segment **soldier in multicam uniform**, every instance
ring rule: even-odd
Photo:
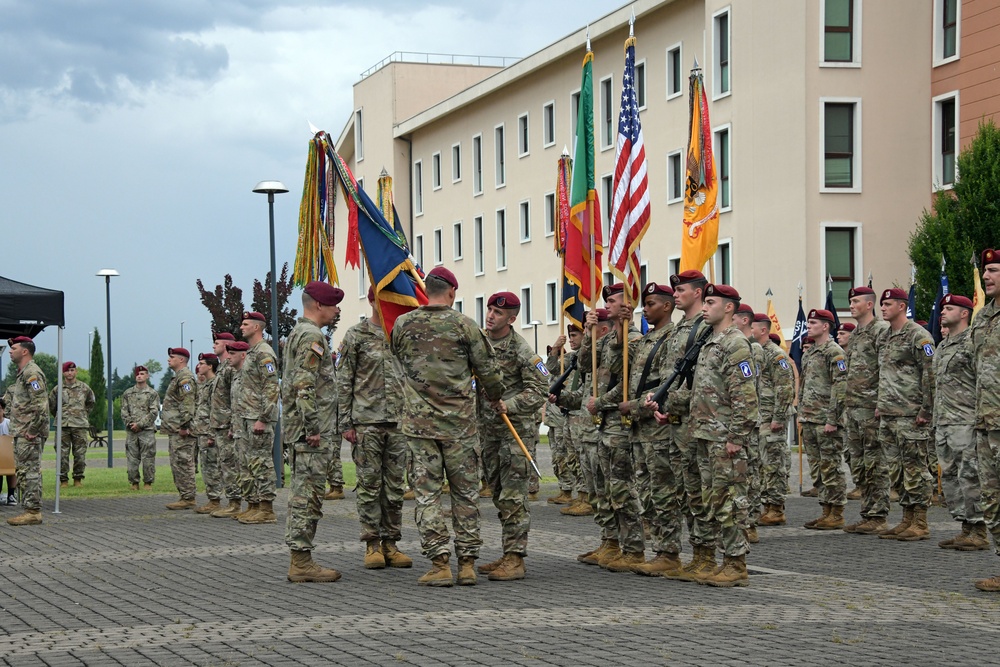
[[[243,495],[244,480],[247,474],[244,468],[246,456],[246,440],[241,418],[235,412],[235,406],[242,393],[243,369],[250,346],[244,341],[227,342],[226,347],[232,369],[230,391],[230,404],[233,408],[229,436],[233,441],[233,445],[236,461],[236,483],[239,496]],[[248,502],[247,507],[241,510],[242,504],[233,511],[228,506],[226,511],[231,511],[228,517],[236,520],[259,509],[259,505],[253,508]]]
[[[68,486],[70,453],[73,453],[73,485],[77,487],[82,485],[85,474],[89,426],[89,414],[95,405],[95,397],[93,391],[87,384],[77,381],[77,366],[73,361],[67,361],[62,364],[63,377],[62,424],[62,442],[60,468],[60,485],[64,488]],[[57,414],[58,386],[51,389],[49,396],[49,411],[53,417]]]
[[[758,445],[760,449],[761,501],[765,509],[758,521],[759,526],[785,525],[784,497],[787,486],[787,472],[785,466],[788,447],[785,439],[789,414],[795,395],[792,363],[778,343],[770,338],[771,319],[764,313],[756,313],[751,327],[752,335],[763,351],[763,361],[757,387],[758,393],[760,425],[758,436]]]
[[[980,500],[979,464],[975,446],[975,417],[976,387],[975,352],[970,334],[969,325],[973,310],[973,303],[969,298],[949,293],[941,299],[939,306],[941,325],[949,330],[948,336],[938,345],[934,359],[934,371],[935,383],[933,421],[936,448],[941,466],[941,483],[949,510],[955,520],[961,522],[961,532],[954,537],[939,542],[938,547],[963,551],[985,550],[990,546]]]
[[[135,385],[124,392],[121,399],[121,415],[127,431],[126,440],[127,476],[132,490],[139,490],[140,465],[145,489],[150,490],[155,480],[156,460],[155,422],[159,414],[160,401],[158,393],[148,385],[149,371],[145,366],[138,365],[134,369]]]
[[[14,439],[14,453],[17,483],[22,495],[23,514],[7,519],[7,523],[16,526],[41,524],[42,520],[40,505],[42,489],[41,484],[40,457],[48,434],[49,424],[45,378],[41,369],[34,361],[35,345],[32,339],[26,336],[19,336],[8,340],[11,360],[18,369],[16,377],[5,392],[4,403],[8,408],[10,416],[10,434]]]
[[[217,377],[216,370],[219,364],[219,358],[213,353],[199,353],[195,371],[200,383],[197,396],[195,417],[192,429],[198,440],[201,473],[208,499],[206,504],[195,509],[196,514],[209,514],[221,509],[220,500],[223,489],[221,470],[219,464],[219,449],[217,445],[216,432],[212,427],[210,417],[213,395],[217,385]]]
[[[748,468],[747,475],[747,492],[750,505],[748,511],[744,528],[749,543],[753,544],[759,542],[757,526],[761,513],[761,464],[762,456],[759,437],[755,437],[746,451]],[[753,362],[755,375],[755,388],[759,395],[760,378],[764,363],[764,350],[752,333],[751,326],[756,314],[748,304],[741,303],[734,316],[734,323],[740,331],[751,342],[751,354]],[[755,433],[759,435],[760,423]]]
[[[861,490],[859,485],[863,455],[854,456],[849,447],[845,413],[845,422],[840,430],[844,443],[844,458],[848,465],[854,487],[846,496],[847,500],[861,500]],[[841,322],[836,330],[836,342],[845,352],[845,358],[851,336],[857,327],[854,323]]]
[[[360,540],[366,544],[364,566],[368,569],[381,569],[387,567],[412,567],[413,561],[395,547],[401,536],[404,478],[408,457],[407,438],[399,431],[398,424],[401,415],[402,387],[398,369],[387,340],[373,291],[369,289],[368,299],[372,309],[371,317],[351,327],[346,333],[337,355],[337,380],[339,407],[339,431],[351,445],[357,474],[357,508],[361,529]]]
[[[501,524],[503,556],[499,559],[478,567],[478,572],[495,581],[509,581],[523,579],[525,575],[524,560],[530,527],[530,512],[528,504],[530,464],[501,416],[506,415],[524,443],[536,436],[538,427],[537,417],[547,395],[549,374],[542,360],[512,328],[520,312],[520,300],[511,292],[498,292],[487,300],[486,332],[502,374],[503,390],[498,410],[492,406],[481,385],[478,390],[477,416],[484,471]]]
[[[985,249],[981,256],[981,267],[983,274],[983,287],[987,301],[973,319],[970,333],[975,353],[977,386],[976,391],[976,442],[984,519],[992,536],[995,553],[1000,556],[1000,394],[997,390],[997,379],[1000,375],[1000,252],[994,249]],[[990,592],[1000,592],[1000,575],[975,582],[976,589]]]
[[[544,422],[548,427],[548,438],[553,468],[560,490],[558,495],[546,499],[549,504],[564,505],[575,505],[585,493],[581,477],[579,460],[572,444],[572,439],[568,425],[568,411],[550,402],[546,404]],[[550,348],[546,361],[546,366],[550,374],[554,377],[561,375],[564,368],[569,368],[575,359],[581,338],[577,339],[577,347],[571,349],[569,353],[562,354],[567,340],[566,335],[560,335]],[[578,492],[577,498],[573,496],[574,491]]]
[[[890,325],[875,317],[875,293],[870,287],[852,287],[848,292],[851,316],[858,322],[845,349],[845,359],[847,366],[844,419],[846,431],[846,457],[851,461],[857,460],[861,462],[856,469],[851,467],[855,485],[861,492],[860,520],[844,527],[844,532],[874,535],[887,528],[886,518],[889,511],[889,476],[885,449],[880,437],[879,420],[875,414],[879,384],[880,353],[885,344]]]
[[[184,348],[168,348],[168,367],[175,373],[165,393],[161,415],[162,429],[168,434],[170,463],[174,483],[180,495],[180,500],[166,505],[167,509],[176,510],[192,509],[195,505],[196,484],[195,475],[195,444],[196,438],[192,430],[196,410],[197,388],[196,379],[188,367],[190,352]]]
[[[314,281],[305,286],[302,298],[303,314],[290,333],[285,343],[282,391],[283,422],[282,434],[291,469],[291,480],[285,538],[291,560],[287,577],[290,582],[335,582],[342,576],[338,571],[321,566],[311,559],[316,529],[321,513],[329,459],[340,438],[337,430],[338,390],[333,358],[321,327],[331,325],[339,315],[343,291],[324,282]]]
[[[476,584],[475,561],[482,543],[479,528],[478,490],[480,476],[474,449],[477,445],[475,380],[486,400],[498,406],[503,390],[500,370],[487,338],[472,320],[453,309],[458,282],[453,273],[444,267],[437,267],[428,273],[425,283],[428,304],[398,317],[392,330],[391,345],[401,367],[404,401],[400,429],[410,440],[413,475],[411,482],[416,494],[415,518],[420,534],[423,555],[432,560],[433,568],[417,580],[420,585],[452,586],[454,582],[448,551],[449,534],[443,516],[440,496],[445,477],[449,483],[456,555],[459,561],[458,585]]]
[[[259,312],[244,312],[241,327],[242,336],[250,347],[242,368],[238,394],[233,395],[233,425],[241,431],[243,445],[241,467],[242,480],[241,491],[251,508],[237,519],[242,524],[276,523],[276,517],[273,511],[273,502],[275,495],[275,466],[273,458],[274,432],[278,414],[277,406],[279,395],[278,370],[275,353],[269,344],[262,340],[267,318]]]
[[[232,425],[232,388],[235,372],[228,347],[236,338],[229,332],[218,332],[213,334],[213,351],[218,357],[220,361],[215,380],[215,386],[212,394],[209,418],[209,424],[214,433],[215,445],[218,451],[218,460],[224,491],[229,504],[210,513],[213,518],[230,518],[242,512],[242,497],[239,485],[239,467],[234,439],[231,431]]]
[[[880,533],[879,538],[909,541],[928,539],[927,508],[931,500],[933,480],[928,468],[929,449],[932,445],[930,424],[933,410],[933,368],[934,344],[927,330],[906,317],[908,295],[902,289],[894,288],[883,292],[880,302],[883,317],[890,325],[880,356],[879,388],[876,414],[881,420],[882,439],[889,444],[889,451],[898,448],[902,492],[900,502],[904,510],[904,519],[895,527]]]
[[[836,325],[833,313],[822,309],[811,309],[807,322],[807,331],[815,343],[802,358],[798,413],[798,420],[801,425],[803,442],[807,450],[815,453],[818,459],[815,466],[818,476],[814,480],[819,491],[819,501],[822,507],[822,516],[806,523],[805,528],[820,530],[836,530],[844,527],[843,509],[846,504],[846,481],[843,469],[843,438],[840,430],[844,401],[847,366],[843,351],[831,336]]]

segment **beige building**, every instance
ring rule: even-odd
[[[639,0],[589,23],[593,51],[597,185],[605,222],[608,218],[623,67],[623,46],[634,9],[638,90],[648,166],[652,223],[641,247],[647,278],[664,283],[676,269],[680,251],[685,152],[688,139],[688,75],[695,59],[703,66],[721,186],[719,250],[714,261],[716,280],[733,284],[753,307],[763,310],[769,287],[787,336],[794,319],[800,282],[806,308],[824,303],[828,275],[833,277],[839,307],[846,309],[846,289],[874,274],[876,288],[910,283],[906,242],[932,192],[931,125],[932,0]],[[354,87],[355,111],[338,140],[338,150],[371,193],[383,167],[393,176],[397,208],[416,255],[426,270],[442,263],[456,272],[462,311],[481,322],[485,300],[495,291],[510,290],[522,296],[522,334],[533,343],[531,321],[538,321],[539,348],[558,336],[560,264],[553,250],[557,161],[565,146],[572,150],[587,28],[583,28],[515,63],[416,63],[393,57],[367,73]],[[345,322],[367,314],[367,277],[342,269]]]

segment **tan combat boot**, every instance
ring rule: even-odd
[[[955,545],[956,541],[965,539],[971,534],[972,526],[973,525],[963,520],[960,533],[950,538],[941,541],[937,544],[940,548],[949,549],[956,549]]]
[[[723,565],[706,578],[698,582],[715,587],[743,587],[749,584],[748,574],[745,562],[745,555],[729,557],[729,556],[724,557]]]
[[[898,525],[879,534],[879,539],[897,539],[898,535],[908,529],[913,520],[914,512],[914,507],[906,507],[904,510],[903,519]]]
[[[479,573],[484,574],[489,574],[501,566],[506,559],[506,553],[498,559],[494,561],[480,565],[476,568]]]
[[[761,518],[758,522],[758,526],[778,526],[787,524],[783,505],[770,505],[770,512]]]
[[[759,537],[756,526],[754,525],[745,529],[745,537],[748,543],[753,544],[759,543]]]
[[[699,567],[704,557],[704,548],[697,545],[693,547],[693,554],[691,559],[687,564],[683,564],[678,570],[671,572],[667,572],[660,574],[665,578],[676,580],[685,581],[689,581],[690,572],[695,568]]]
[[[26,510],[19,515],[7,519],[7,523],[12,526],[17,526],[36,525],[42,523],[42,516],[40,510]]]
[[[666,578],[681,581],[697,581],[712,574],[717,565],[715,558],[715,551],[714,547],[699,546],[694,546],[694,555],[689,563],[685,565],[675,574],[662,574]]]
[[[272,501],[260,501],[259,508],[255,513],[246,515],[240,518],[239,522],[245,524],[271,524],[276,523],[276,516],[273,510]]]
[[[140,490],[139,489],[139,484],[137,483],[132,483],[130,486],[131,490],[136,491]]]
[[[324,500],[337,500],[344,499],[345,495],[342,486],[331,486],[328,492],[324,495]]]
[[[623,555],[607,564],[607,570],[613,572],[635,572],[635,568],[645,564],[645,559],[644,552],[636,552],[624,553],[623,551]]]
[[[987,529],[985,523],[979,523],[975,524],[971,524],[970,534],[965,538],[956,542],[956,544],[953,548],[960,551],[974,551],[985,550],[989,548],[989,539]]]
[[[169,503],[165,506],[168,510],[185,510],[194,508],[196,504],[194,500],[186,500],[182,498],[175,502]]]
[[[83,480],[81,479],[75,479],[73,483],[74,488],[75,487],[82,487],[83,485]]]
[[[861,515],[858,521],[854,523],[845,525],[842,530],[845,532],[854,534],[858,532],[858,529],[870,521],[868,517]]]
[[[415,500],[415,493],[412,489],[408,489],[404,492],[403,497],[403,501]]]
[[[143,489],[146,490],[152,490],[152,484],[147,482],[147,483],[144,484]]]
[[[980,590],[987,592],[1000,592],[1000,576],[997,576],[986,579],[975,581],[975,587]]]
[[[913,519],[909,527],[904,531],[896,535],[897,541],[916,541],[928,539],[930,534],[927,519],[927,507],[915,506],[913,512]]]
[[[577,561],[587,564],[596,565],[601,557],[608,548],[608,540],[602,540],[600,546],[577,557]]]
[[[590,495],[580,493],[576,503],[561,509],[560,512],[565,515],[574,516],[592,516],[594,513],[594,508],[590,501]]]
[[[432,559],[432,569],[419,578],[417,584],[436,587],[450,587],[454,585],[454,578],[449,563],[449,554],[445,553],[437,556]]]
[[[803,527],[809,529],[816,529],[817,524],[826,519],[830,514],[832,510],[832,506],[828,504],[822,504],[822,515],[819,517],[804,524]]]
[[[60,488],[68,488],[69,484],[68,481],[61,481],[60,484]]]
[[[198,514],[210,514],[215,511],[219,510],[221,508],[219,499],[209,500],[206,504],[196,508],[194,512]]]
[[[228,518],[238,514],[241,512],[242,504],[240,500],[230,500],[228,506],[217,510],[211,513],[212,518]]]
[[[870,517],[857,527],[855,531],[856,534],[868,535],[880,535],[889,528],[886,519],[883,517]]]
[[[382,553],[380,544],[378,540],[371,540],[366,543],[366,550],[364,558],[364,567],[367,569],[384,569],[386,566],[386,561],[383,553]]]
[[[518,554],[511,553],[505,555],[504,561],[501,565],[488,575],[488,579],[492,581],[510,581],[523,579],[525,576],[525,567],[523,557]]]
[[[598,559],[597,564],[601,567],[606,569],[608,564],[622,555],[620,548],[619,541],[615,539],[608,540],[608,545],[605,551]]]
[[[571,491],[560,490],[558,495],[547,498],[547,504],[567,505],[573,502],[573,497]]]
[[[287,577],[288,581],[296,583],[309,582],[337,582],[341,577],[341,573],[333,569],[323,568],[312,560],[310,551],[301,551],[291,550],[291,562]]]
[[[238,520],[256,513],[259,511],[259,503],[248,502],[247,508],[241,512],[237,514],[232,515],[232,519]]]
[[[665,576],[665,573],[671,573],[679,571],[682,566],[679,556],[676,554],[665,552],[658,552],[654,558],[645,563],[637,565],[633,568],[633,572],[646,576]]]
[[[394,541],[388,540],[383,540],[381,544],[381,549],[385,562],[389,567],[396,568],[409,568],[413,566],[413,561],[409,556],[398,550]]]
[[[716,560],[716,550],[715,546],[705,546],[703,549],[703,559],[701,564],[698,569],[691,572],[689,581],[702,582],[713,574],[719,566]]]
[[[814,487],[806,491],[801,492],[800,495],[803,497],[818,497],[818,488],[814,486]]]
[[[860,488],[856,487],[853,490],[846,494],[846,500],[860,500],[862,497],[862,493]]]
[[[476,559],[468,555],[464,557],[459,557],[459,569],[457,579],[458,586],[467,586],[476,585],[477,581],[476,569],[474,565]]]
[[[493,494],[491,488],[487,486],[483,486],[479,492],[479,498],[491,498]]]
[[[813,529],[820,530],[838,530],[843,528],[845,524],[843,515],[844,507],[840,505],[830,505],[831,510],[828,515],[813,526]]]

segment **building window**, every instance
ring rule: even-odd
[[[731,68],[730,53],[731,49],[730,30],[730,8],[728,7],[713,15],[713,47],[714,57],[713,96],[716,98],[731,94]]]
[[[559,304],[557,284],[556,281],[550,281],[546,283],[546,320],[547,324],[557,324],[559,315]]]
[[[682,60],[682,44],[679,43],[667,49],[667,100],[679,97],[682,93],[683,87]]]
[[[610,231],[611,209],[613,201],[613,175],[607,175],[602,177],[601,182],[602,212],[602,227],[603,239],[606,247],[610,240]],[[585,234],[589,234],[588,230],[583,230]]]
[[[506,182],[505,169],[505,127],[501,124],[495,128],[495,168],[496,172],[495,185],[498,188],[504,187]]]
[[[364,298],[367,296],[368,284],[368,274],[366,266],[365,258],[363,253],[359,253],[358,284],[358,298]]]
[[[507,270],[507,237],[505,209],[498,209],[496,212],[496,240],[497,244],[496,253],[496,265],[497,271]]]
[[[521,243],[529,242],[531,239],[530,216],[530,204],[528,200],[526,200],[519,203],[519,218],[520,240]]]
[[[606,287],[614,284],[618,281],[614,274],[609,271],[604,271],[603,283]]]
[[[962,4],[961,0],[934,0],[934,66],[940,65],[958,58],[960,54],[960,33]]]
[[[680,271],[680,257],[678,256],[668,258],[668,275],[677,275]]]
[[[529,155],[529,121],[528,114],[526,113],[518,117],[518,149],[519,157],[523,157]]]
[[[556,204],[555,193],[549,193],[544,195],[545,236],[548,237],[555,234],[556,224]]]
[[[522,328],[530,327],[533,320],[532,313],[532,290],[531,286],[526,286],[521,288],[521,294],[520,298],[521,302],[521,308],[520,312],[522,325]]]
[[[462,177],[461,162],[461,144],[457,143],[452,146],[452,182],[455,183],[460,181]]]
[[[825,272],[824,279],[832,277],[834,302],[837,310],[848,310],[849,306],[848,292],[856,283],[855,238],[857,227],[824,227],[825,253]]]
[[[440,228],[436,228],[433,233],[433,239],[434,245],[433,249],[434,255],[434,261],[435,265],[439,265],[443,263],[443,230]]]
[[[716,269],[716,274],[719,281],[723,284],[732,285],[732,263],[731,240],[719,240],[717,250],[713,259]]]
[[[821,107],[823,114],[822,122],[823,132],[823,175],[822,186],[829,191],[860,191],[860,106],[860,102],[841,100],[834,101],[824,100]]]
[[[453,259],[457,261],[463,259],[463,225],[462,221],[453,222]]]
[[[418,265],[422,267],[424,266],[424,253],[423,236],[419,234],[415,236],[413,250],[414,257]]]
[[[414,202],[415,214],[418,216],[423,214],[422,168],[422,161],[418,160],[414,164],[413,179],[414,177]]]
[[[484,296],[477,296],[475,299],[475,310],[476,322],[479,328],[484,328]]]
[[[638,106],[640,110],[646,108],[646,86],[645,65],[645,61],[635,63],[635,86]]]
[[[462,299],[456,299],[454,303],[454,309],[458,312],[464,314],[464,303]]]
[[[601,125],[602,134],[601,141],[602,149],[610,148],[614,143],[614,115],[615,107],[613,98],[612,79],[609,77],[600,82]]]
[[[667,167],[668,185],[667,189],[668,199],[668,203],[674,203],[683,201],[684,195],[683,182],[684,184],[684,172],[682,166],[682,152],[678,150],[667,155]]]
[[[642,262],[640,266],[640,289],[648,283],[648,262]]]
[[[717,173],[719,180],[719,204],[721,212],[732,209],[731,174],[731,149],[730,130],[729,126],[725,126],[715,132],[714,145]]]
[[[934,99],[933,115],[934,131],[934,158],[933,165],[934,181],[932,185],[936,189],[949,188],[954,185],[956,174],[956,163],[958,112],[959,91],[955,91],[938,97]]]
[[[362,109],[357,109],[355,112],[354,126],[355,144],[355,158],[356,162],[361,162],[364,158],[364,143],[363,120],[363,114]]]
[[[824,0],[824,13],[823,58],[824,62],[845,63],[854,62],[855,0]]]
[[[482,135],[476,135],[473,139],[473,187],[474,195],[481,195],[483,191],[482,156]]]
[[[577,126],[579,117],[580,99],[580,92],[578,91],[571,94],[570,113],[571,111],[571,150],[575,150],[574,146],[574,142],[577,135]]]
[[[483,216],[476,216],[474,219],[474,271],[476,276],[484,274],[484,253]]]
[[[555,101],[551,101],[543,106],[543,147],[547,147],[555,144]]]
[[[432,187],[435,191],[441,188],[441,156],[440,152],[432,154]]]

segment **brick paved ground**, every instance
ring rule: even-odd
[[[933,539],[906,544],[797,527],[817,514],[816,500],[792,497],[788,500],[789,527],[761,529],[762,539],[748,559],[753,571],[750,588],[727,590],[608,572],[576,563],[574,556],[596,545],[592,519],[562,517],[554,506],[534,502],[527,580],[517,583],[481,582],[477,587],[442,589],[419,588],[414,581],[427,568],[416,541],[411,502],[406,504],[403,549],[418,560],[413,570],[364,571],[353,499],[329,503],[320,526],[317,559],[345,573],[338,584],[290,584],[285,581],[288,558],[283,542],[284,494],[280,495],[278,526],[249,526],[162,508],[174,496],[146,495],[110,500],[63,500],[63,514],[53,516],[49,497],[43,526],[31,528],[0,527],[5,565],[0,571],[0,657],[11,665],[390,665],[892,664],[986,663],[995,661],[1000,622],[1000,596],[980,593],[971,586],[975,577],[1000,573],[1000,560],[990,552],[958,553],[937,549],[936,542],[955,531],[944,508],[931,509]],[[486,559],[498,557],[498,522],[489,500],[482,502]],[[847,514],[854,516],[859,503],[851,502]]]

